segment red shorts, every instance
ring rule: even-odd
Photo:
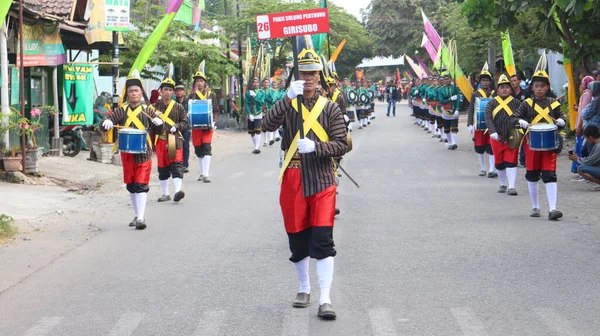
[[[333,227],[334,223],[336,196],[336,186],[333,185],[314,195],[304,198],[302,190],[301,169],[297,168],[288,168],[284,174],[281,186],[280,201],[285,227],[287,233],[297,233],[305,230],[311,227]]]
[[[474,133],[475,140],[474,142],[474,146],[485,146],[490,144],[490,137],[489,132],[481,131],[479,130],[475,130]]]
[[[165,140],[158,139],[156,143],[157,166],[161,168],[169,167],[171,163],[176,162],[183,162],[183,149],[181,148],[176,150],[176,155],[173,160],[169,159],[167,141]]]
[[[127,184],[137,183],[142,184],[149,184],[150,174],[151,174],[152,162],[151,160],[138,164],[135,163],[134,154],[121,152],[121,160],[123,168],[123,174],[124,183]]]
[[[557,154],[551,151],[534,151],[529,148],[528,143],[526,138],[524,143],[526,166],[526,171],[556,171],[556,164]]]
[[[214,129],[201,130],[203,129],[192,129],[192,138],[193,146],[200,146],[205,143],[208,144],[212,143],[212,137],[214,133]]]
[[[518,149],[510,149],[507,143],[500,142],[492,139],[490,140],[491,144],[492,150],[494,154],[494,158],[495,164],[500,164],[504,163],[517,164],[518,162]]]

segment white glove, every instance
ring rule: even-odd
[[[494,132],[495,133],[490,134],[490,138],[496,141],[498,141],[499,136],[498,133]]]
[[[556,125],[560,127],[566,126],[565,125],[566,123],[565,122],[562,118],[560,118],[556,120]]]
[[[256,95],[255,91],[254,90],[250,90],[249,92],[251,97],[255,97]]]
[[[416,90],[415,93],[415,95],[419,94],[419,90]]]
[[[454,96],[450,97],[450,100],[455,101],[458,99],[457,95],[452,95]]]
[[[519,124],[523,129],[527,129],[529,125],[530,124],[526,121],[522,119],[519,120]]]
[[[344,120],[347,124],[348,123],[350,119],[349,118],[347,115],[344,115]]]
[[[298,81],[291,82],[287,95],[288,98],[293,99],[300,95],[302,95],[304,90],[304,85],[305,81],[301,80],[296,80]]]
[[[251,113],[248,117],[248,118],[252,123],[254,121],[254,117]]]
[[[170,133],[174,133],[177,132],[177,128],[174,126],[172,126],[170,130]]]
[[[107,119],[103,121],[102,126],[104,128],[107,130],[111,130],[113,127],[114,126],[112,121],[109,119]]]
[[[469,125],[468,128],[469,133],[472,137],[474,134],[474,129],[473,125]]]
[[[154,125],[159,126],[163,125],[163,121],[159,117],[155,117],[152,121]]]
[[[459,110],[455,110],[454,114],[453,115],[454,118],[458,118],[459,116]]]
[[[298,139],[298,152],[302,154],[311,153],[315,151],[315,142],[307,138],[303,138],[305,139]]]

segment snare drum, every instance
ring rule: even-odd
[[[475,116],[475,130],[484,131],[488,128],[487,127],[485,119],[485,109],[488,103],[488,102],[492,100],[492,98],[476,98],[475,105],[474,118]]]
[[[188,105],[188,113],[189,123],[192,129],[199,129],[212,128],[213,120],[213,113],[212,100],[189,100]]]
[[[138,154],[147,152],[147,132],[144,130],[135,129],[131,128],[122,128],[118,130],[118,149],[120,152]]]
[[[529,125],[528,139],[528,144],[530,149],[534,151],[545,151],[554,150],[559,147],[558,132],[558,126],[551,124],[547,124],[542,124]]]

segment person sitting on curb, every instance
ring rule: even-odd
[[[580,164],[577,169],[578,173],[587,180],[600,185],[600,129],[595,125],[588,125],[583,132],[583,136],[588,145],[592,147],[588,157],[579,157],[576,152],[569,155],[569,159]],[[594,187],[592,191],[600,191],[600,187]]]

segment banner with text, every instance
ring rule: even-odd
[[[256,16],[258,39],[266,39],[283,38],[304,35],[309,35],[321,33],[328,33],[330,29],[327,7],[309,10],[303,10],[291,12],[275,13]]]
[[[54,66],[66,63],[66,53],[60,35],[58,25],[56,25],[53,31],[49,32],[47,27],[40,25],[31,26],[25,25],[23,27],[24,40],[24,67],[39,66]],[[17,47],[17,65],[20,65],[20,54]]]
[[[94,85],[93,78],[93,66],[88,64],[69,64],[64,66],[64,92],[67,105],[67,113],[63,114],[62,125],[91,125],[93,122]]]

